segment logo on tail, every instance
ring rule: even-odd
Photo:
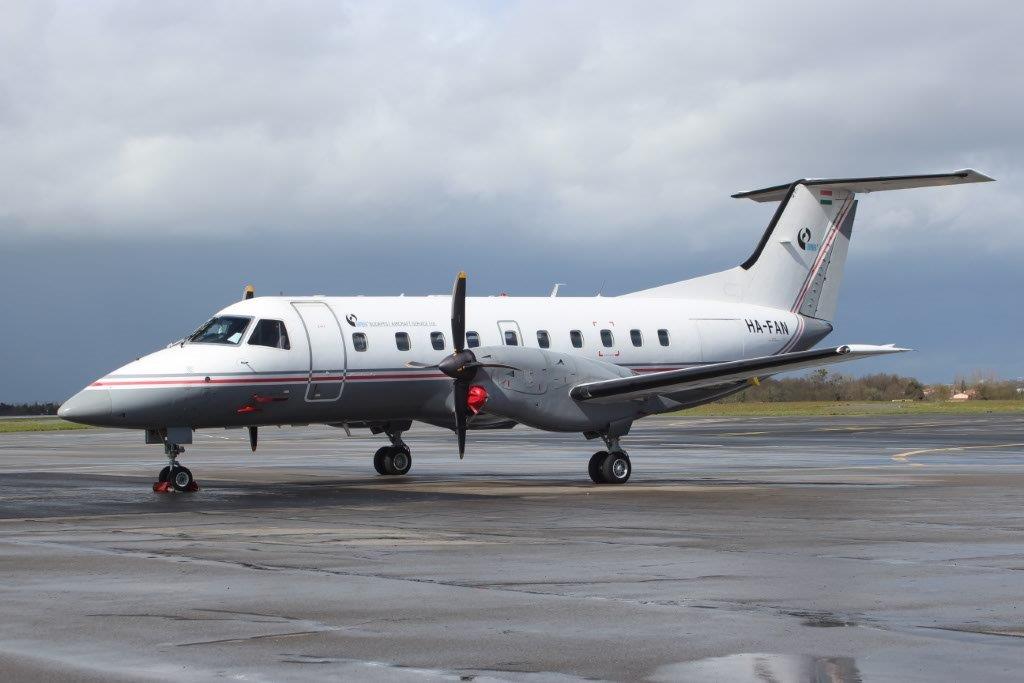
[[[798,232],[797,239],[800,248],[806,251],[817,251],[819,245],[809,242],[812,238],[812,234],[810,229],[805,227]]]

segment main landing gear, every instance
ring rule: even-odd
[[[374,467],[379,475],[404,475],[410,470],[412,463],[411,451],[401,438],[401,430],[386,429],[385,432],[393,445],[380,448],[374,455]]]
[[[153,484],[153,492],[166,493],[172,490],[179,492],[191,492],[198,491],[199,487],[190,470],[177,462],[177,456],[185,451],[180,445],[165,442],[164,449],[170,463],[159,472],[158,481]]]
[[[631,462],[627,453],[621,449],[618,437],[610,437],[604,436],[603,438],[609,450],[596,452],[589,461],[588,470],[590,477],[595,484],[623,484],[627,482],[631,474]]]

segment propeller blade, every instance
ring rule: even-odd
[[[466,273],[463,271],[458,274],[453,287],[451,317],[451,329],[454,349],[456,354],[460,353],[464,350],[465,342],[465,328],[466,324],[465,311],[466,287]]]
[[[416,361],[409,361],[405,363],[406,367],[413,368],[424,369],[431,368],[435,368],[439,366],[436,364],[429,364]]]
[[[248,284],[244,287],[243,294],[243,300],[253,299],[255,292],[253,285]]]
[[[255,426],[249,426],[248,430],[250,446],[253,453],[257,450],[258,434],[258,428]]]
[[[464,458],[467,426],[468,400],[470,385],[469,381],[465,380],[455,380],[453,388],[454,392],[455,422],[460,460]]]
[[[469,407],[470,383],[476,374],[478,365],[476,358],[472,351],[465,348],[466,335],[466,313],[465,308],[467,277],[464,271],[458,274],[453,287],[451,313],[451,329],[454,352],[440,361],[437,366],[439,370],[453,379],[453,395],[455,419],[455,430],[457,434],[460,461],[464,458]]]
[[[517,367],[505,364],[497,363],[472,362],[462,366],[465,368],[499,368],[508,369],[516,371],[521,371],[521,369]]]

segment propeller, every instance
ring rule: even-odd
[[[467,276],[465,272],[460,272],[455,281],[452,295],[451,328],[454,352],[433,365],[413,361],[406,363],[407,367],[422,368],[435,368],[454,380],[453,389],[455,424],[460,459],[464,459],[467,424],[470,412],[475,415],[486,401],[487,395],[483,387],[472,385],[472,381],[480,368],[504,368],[514,370],[518,368],[504,364],[479,362],[472,350],[465,348],[465,333],[466,325],[465,308]]]
[[[455,422],[460,460],[464,458],[468,415],[467,402],[471,380],[475,377],[477,370],[477,361],[474,353],[465,348],[465,303],[467,279],[466,273],[463,271],[458,274],[453,287],[451,317],[451,327],[454,351],[452,355],[445,358],[438,364],[438,370],[454,379],[453,390]]]

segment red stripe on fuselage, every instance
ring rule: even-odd
[[[296,377],[250,378],[228,378],[194,379],[190,378],[172,379],[159,379],[112,381],[106,381],[102,380],[92,383],[90,387],[134,387],[188,385],[243,385],[284,383],[288,384],[301,383],[308,383],[310,379],[307,375]],[[419,374],[401,374],[351,375],[346,376],[338,375],[331,375],[314,377],[312,381],[321,382],[389,380],[400,379],[412,380],[445,378],[447,376],[441,373]]]

